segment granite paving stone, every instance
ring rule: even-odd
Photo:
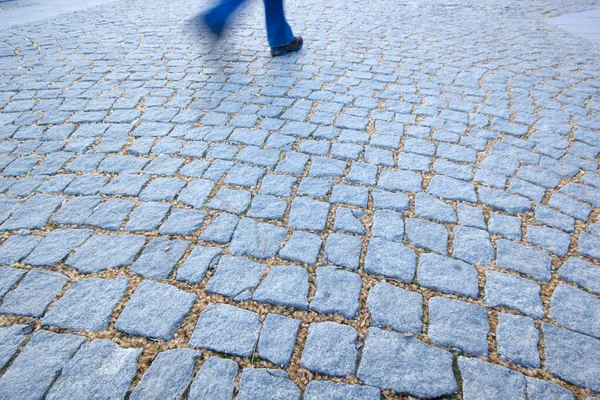
[[[495,250],[490,241],[489,233],[481,229],[462,226],[456,226],[453,230],[454,235],[453,246],[453,257],[458,258],[472,264],[486,265],[493,261],[495,257]]]
[[[446,229],[443,225],[416,218],[407,218],[405,222],[405,229],[408,240],[412,245],[443,254],[448,254],[448,233]]]
[[[390,327],[395,330],[401,332],[410,332],[416,334],[421,332],[422,324],[421,320],[423,312],[423,299],[421,294],[408,291],[390,284],[385,281],[379,281],[369,292],[367,303],[367,307],[371,315],[371,320],[373,325],[381,328]]]
[[[225,304],[209,304],[201,313],[189,343],[191,346],[208,349],[226,354],[235,355],[243,357],[250,357],[254,350],[261,328],[261,324],[258,314],[229,305]]]
[[[540,359],[538,347],[540,335],[532,319],[528,317],[502,313],[498,313],[498,324],[496,328],[496,337],[499,356],[504,359],[526,367],[540,368]]]
[[[533,400],[540,400],[552,398],[558,400],[574,400],[575,398],[573,394],[568,390],[556,384],[536,378],[526,377],[527,385],[527,398]]]
[[[295,230],[283,248],[280,250],[279,255],[282,259],[294,261],[309,265],[313,265],[316,263],[320,250],[322,246],[322,242],[319,236],[315,234],[297,230]]]
[[[226,213],[222,213],[212,220],[208,227],[206,227],[199,237],[202,240],[217,243],[227,243],[231,240],[234,231],[239,221],[239,218],[231,214]]]
[[[600,391],[600,380],[599,376],[596,372],[600,369],[600,340],[578,333],[574,332],[545,323],[541,326],[544,337],[544,353],[546,358],[545,367],[550,373],[568,382],[597,391]]]
[[[543,282],[548,282],[551,278],[551,258],[547,253],[540,249],[526,246],[507,240],[496,240],[497,250],[497,256],[496,263],[498,267],[519,272],[532,277]]]
[[[66,398],[91,399],[100,397],[107,398],[123,398],[127,392],[136,374],[136,367],[137,361],[142,352],[142,348],[122,348],[110,340],[104,339],[96,339],[90,342],[83,344],[62,370],[61,374],[49,391],[46,398],[56,400]]]
[[[145,237],[134,235],[93,235],[66,260],[67,265],[80,271],[86,273],[93,273],[113,268],[117,268],[129,265],[145,243]]]
[[[488,270],[486,273],[485,293],[484,302],[488,307],[498,307],[498,306],[511,308],[530,316],[534,318],[544,318],[544,313],[541,298],[541,288],[539,284],[531,280],[517,276],[498,272],[493,270]]]
[[[176,279],[179,281],[187,281],[193,283],[200,283],[203,279],[208,269],[213,268],[219,260],[223,252],[222,249],[216,247],[200,246],[196,245],[187,257],[185,261],[177,270],[177,274]]]
[[[580,258],[576,257],[571,257],[566,261],[564,262],[562,266],[558,271],[559,276],[566,281],[575,283],[581,287],[586,289],[593,293],[600,294],[600,269],[599,267]]]
[[[526,381],[523,375],[507,368],[492,364],[486,362],[475,358],[469,358],[460,356],[458,360],[459,371],[463,380],[463,393],[465,399],[497,399],[501,398],[522,399],[526,399]]]
[[[6,327],[0,327],[0,368],[4,368],[16,352],[20,346],[30,334],[32,330],[30,325],[14,324]]]
[[[186,185],[185,181],[175,178],[155,178],[148,184],[140,194],[139,199],[145,201],[152,201],[165,200],[169,201],[174,200],[177,195],[182,189]]]
[[[362,285],[362,282],[358,274],[333,267],[320,267],[316,269],[316,292],[310,304],[310,309],[314,311],[326,314],[332,314],[337,313],[348,318],[354,318],[357,314],[359,310],[359,297]]]
[[[358,354],[357,347],[357,340],[358,336],[356,331],[353,327],[332,322],[319,322],[310,324],[301,359],[301,365],[308,370],[331,376],[343,376],[350,375],[355,373]]]
[[[296,343],[298,331],[301,325],[300,321],[277,314],[268,314],[263,323],[257,347],[257,351],[260,358],[267,360],[283,367],[289,365],[293,352]]]
[[[195,294],[186,292],[171,285],[144,279],[136,289],[115,323],[115,329],[130,335],[141,336],[156,339],[170,340],[187,314],[191,311],[193,305],[197,298]]]
[[[7,267],[0,267],[0,299],[18,282],[22,279],[22,278],[28,271],[24,269],[15,268]]]
[[[238,364],[233,360],[221,358],[217,356],[212,356],[202,364],[195,377],[190,387],[188,398],[195,400],[207,399],[222,400],[231,400],[233,396],[235,380],[239,369]]]
[[[368,332],[357,373],[357,377],[366,384],[384,389],[390,389],[413,396],[422,397],[438,397],[458,393],[457,383],[452,368],[453,358],[450,352],[428,345],[417,339],[398,333],[371,327]]]
[[[256,301],[273,305],[286,306],[304,310],[308,308],[307,298],[309,290],[308,277],[308,271],[304,268],[293,266],[272,266],[260,284],[253,293],[252,298]]]
[[[328,236],[325,244],[324,257],[326,261],[341,267],[356,270],[359,266],[359,259],[361,250],[362,242],[359,237],[343,234],[333,233]]]
[[[401,242],[404,236],[404,220],[401,213],[385,210],[376,210],[373,214],[372,221],[371,232],[374,237],[380,237],[389,241]]]
[[[55,229],[46,235],[25,260],[26,263],[33,266],[53,266],[60,262],[73,250],[78,247],[92,235],[93,231],[86,229]]]
[[[382,238],[374,237],[370,240],[365,258],[364,265],[364,271],[371,274],[380,275],[408,282],[412,281],[415,274],[416,266],[416,256],[414,250],[397,242],[392,242]]]
[[[37,245],[43,238],[43,237],[35,235],[17,235],[19,234],[10,236],[4,241],[0,247],[0,265],[10,265],[19,262],[29,255]]]
[[[27,344],[0,379],[0,396],[7,399],[39,399],[43,397],[72,356],[85,341],[84,337],[67,334],[59,334],[42,330],[35,333]]]
[[[215,210],[227,211],[238,215],[244,212],[250,203],[251,195],[250,193],[244,190],[237,190],[226,188],[221,188],[208,204],[208,208]]]
[[[430,339],[435,343],[441,346],[446,346],[459,349],[468,354],[487,356],[488,352],[487,335],[489,330],[489,326],[487,310],[480,306],[457,300],[440,297],[434,297],[429,300],[429,316],[430,320],[428,332]]]
[[[301,391],[289,378],[287,373],[282,370],[255,368],[245,368],[242,373],[239,383],[239,390],[237,398],[239,400],[271,399],[276,400],[299,400],[301,395]]]
[[[567,233],[559,231],[555,229],[544,226],[529,225],[527,226],[526,237],[527,241],[535,245],[537,245],[554,254],[560,257],[562,257],[566,255],[570,246],[570,237]]]
[[[376,388],[368,386],[356,385],[351,385],[344,383],[336,383],[329,381],[312,380],[306,387],[304,394],[304,399],[309,400],[331,400],[351,398],[358,400],[378,400],[381,398],[380,391]]]
[[[249,300],[252,296],[252,292],[259,284],[266,268],[265,264],[258,263],[243,257],[237,257],[226,255],[220,258],[217,265],[215,273],[206,286],[207,293],[215,293],[230,297],[236,300],[241,301]]]
[[[447,257],[431,253],[421,253],[417,271],[417,278],[420,285],[432,288],[438,291],[449,294],[457,294],[473,298],[478,298],[479,292],[478,273],[474,266],[465,262]]]
[[[288,219],[288,226],[298,229],[311,230],[323,231],[327,223],[327,217],[331,206],[327,203],[303,197],[298,197],[292,202]]]
[[[6,293],[0,306],[0,314],[11,314],[38,318],[42,316],[49,305],[61,291],[68,281],[68,278],[57,272],[39,269],[31,269],[19,283],[16,288]]]
[[[208,213],[202,210],[194,210],[179,208],[172,208],[169,215],[159,228],[159,233],[169,235],[190,235],[196,232],[203,224]]]
[[[130,267],[130,271],[147,278],[160,278],[164,279],[168,278],[177,263],[183,256],[190,244],[189,242],[180,240],[170,240],[164,237],[157,237],[148,243],[134,264]]]
[[[171,207],[169,204],[154,202],[146,202],[148,203],[143,203],[136,207],[131,213],[127,222],[124,227],[125,231],[135,232],[146,231],[153,231],[157,229],[169,211]]]
[[[239,222],[234,232],[233,237],[229,246],[229,251],[235,255],[245,255],[263,259],[273,257],[280,250],[280,246],[287,234],[287,230],[282,227],[266,223],[259,222],[250,218],[242,218]]]
[[[122,276],[112,279],[90,278],[75,282],[55,304],[46,313],[42,321],[43,326],[54,326],[74,331],[81,331],[85,330],[98,331],[107,328],[114,309],[124,296],[130,279]]]
[[[550,300],[550,307],[549,316],[558,323],[566,328],[598,338],[600,338],[600,321],[597,317],[600,312],[600,299],[593,295],[568,285],[563,284],[559,284],[554,291]]]
[[[39,229],[44,227],[51,215],[59,206],[65,198],[64,196],[57,196],[42,194],[37,194],[27,200],[0,226],[0,230],[33,229]]]
[[[188,349],[174,349],[160,352],[146,371],[137,385],[131,394],[129,399],[171,399],[175,400],[180,398],[183,394],[193,374],[196,360],[200,357],[200,353],[196,351]]]

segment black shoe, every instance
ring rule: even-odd
[[[284,55],[288,53],[295,52],[299,51],[303,45],[303,40],[301,36],[295,36],[291,43],[288,44],[288,45],[276,47],[271,47],[271,55],[274,57]]]

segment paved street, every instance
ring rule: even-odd
[[[294,31],[306,40],[301,53],[273,59],[268,54],[261,1],[250,2],[223,41],[215,46],[197,28],[192,17],[206,5],[184,0],[93,0],[49,19],[43,6],[11,22],[19,2],[2,2],[0,47],[0,399],[267,399],[300,400],[437,398],[486,399],[600,399],[600,45],[577,18],[597,19],[597,0],[557,0],[287,1],[287,13]]]

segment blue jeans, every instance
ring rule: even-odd
[[[265,8],[268,42],[271,47],[275,47],[284,46],[292,42],[294,36],[290,26],[286,20],[284,13],[283,0],[263,0]],[[206,19],[211,29],[218,31],[222,30],[230,16],[237,8],[243,4],[246,0],[222,0],[213,8],[207,12]]]

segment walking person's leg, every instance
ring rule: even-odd
[[[224,28],[229,18],[233,12],[247,0],[221,0],[220,3],[215,6],[203,15],[203,20],[210,30],[217,36],[221,36]]]
[[[283,0],[263,0],[265,8],[267,36],[269,45],[271,48],[271,54],[274,56],[282,55],[291,52],[300,50],[303,43],[301,36],[294,37],[292,30],[285,17]]]

